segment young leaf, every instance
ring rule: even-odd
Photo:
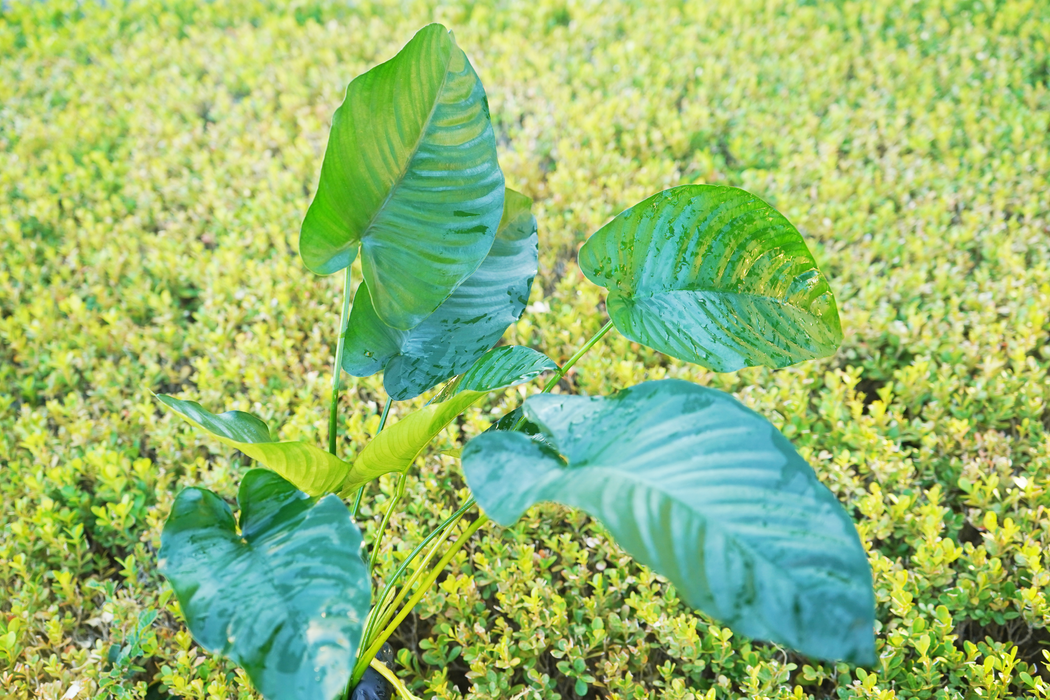
[[[266,424],[255,416],[241,411],[230,411],[218,415],[210,413],[195,402],[181,400],[165,395],[157,395],[158,399],[192,425],[210,434],[221,442],[242,452],[280,475],[311,496],[318,496],[337,491],[348,475],[352,465],[304,441],[275,442],[271,438]]]
[[[523,346],[503,346],[492,350],[480,359],[472,368],[438,396],[432,403],[400,420],[379,433],[359,454],[341,493],[348,495],[361,485],[385,473],[407,470],[430,441],[461,413],[487,393],[529,381],[545,371],[557,369],[557,365],[541,353]]]
[[[434,313],[410,331],[400,331],[382,322],[373,309],[367,284],[359,285],[348,325],[342,367],[354,376],[368,376],[383,369],[385,390],[395,401],[413,398],[470,367],[501,337],[508,326],[519,318],[526,305],[537,268],[537,238],[536,222],[530,211],[531,199],[507,189],[503,215],[493,244],[485,260],[475,273],[460,285]]]
[[[178,495],[162,534],[158,568],[171,583],[192,635],[207,650],[227,656],[244,669],[262,695],[269,700],[304,697],[330,700],[340,695],[349,680],[371,600],[369,571],[361,556],[362,537],[344,504],[332,494],[316,502],[273,472],[255,468],[245,474],[238,496],[240,508],[239,531],[229,507],[220,497],[205,489],[187,488]]]
[[[472,439],[462,452],[464,474],[480,506],[496,521],[510,526],[534,503],[552,501],[580,508],[599,519],[628,553],[672,581],[686,601],[742,634],[783,644],[817,658],[874,664],[874,601],[871,572],[863,546],[847,513],[786,439],[769,422],[724,393],[678,380],[664,380],[640,384],[607,398],[552,395],[535,395],[526,400],[524,414],[547,437],[546,445],[517,432],[486,432]]]
[[[363,273],[377,314],[385,323],[399,329],[411,329],[434,311],[456,287],[476,270],[490,249],[503,209],[504,181],[497,162],[495,140],[484,89],[462,50],[443,26],[434,23],[420,30],[395,57],[352,80],[343,103],[335,112],[317,191],[305,218],[300,235],[300,253],[308,269],[321,274],[332,273],[351,265],[361,245]]]
[[[596,233],[580,248],[579,265],[590,281],[609,289],[606,308],[615,326],[624,336],[677,358],[726,373],[757,364],[777,368],[833,353],[843,338],[833,293],[798,231],[774,208],[743,190],[725,186],[691,185],[664,190],[623,212]]]

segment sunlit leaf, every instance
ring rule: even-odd
[[[455,288],[476,270],[490,250],[503,209],[504,181],[497,162],[495,140],[484,89],[462,50],[443,26],[434,23],[420,30],[395,57],[351,81],[343,104],[335,112],[317,191],[302,226],[299,249],[307,268],[325,275],[350,266],[361,246],[363,274],[377,315],[388,325],[409,330],[431,314]]]
[[[777,368],[833,353],[843,338],[833,293],[797,229],[782,215],[760,199],[738,188],[708,185],[690,185],[664,190],[623,212],[596,233],[580,248],[579,266],[590,280],[609,289],[607,310],[617,329],[626,337],[675,357],[726,373],[757,364]]]
[[[608,398],[554,395],[533,395],[524,403],[524,415],[546,436],[546,444],[518,432],[488,431],[471,440],[463,450],[462,465],[469,485],[486,514],[504,525],[511,525],[533,504],[547,500],[578,507],[599,519],[629,554],[669,579],[686,601],[742,634],[783,644],[816,658],[874,663],[874,600],[870,567],[858,534],[845,510],[788,442],[769,422],[722,392],[678,380],[642,383]]]
[[[188,626],[197,642],[209,651],[222,654],[242,667],[266,699],[309,698],[332,700],[344,690],[349,679],[371,600],[371,578],[361,555],[362,536],[340,499],[332,494],[316,502],[272,471],[257,469],[246,472],[239,491],[240,516],[237,524],[228,505],[216,494],[201,488],[187,488],[178,495],[162,534],[158,566],[175,591]]]
[[[252,459],[274,471],[311,496],[317,496],[338,491],[350,472],[350,464],[311,444],[300,441],[277,442],[272,440],[266,424],[255,416],[241,411],[231,411],[216,415],[207,411],[196,402],[180,400],[167,395],[157,395],[158,399],[192,425],[208,433],[224,444],[239,450]]]
[[[531,201],[523,195],[507,189],[503,215],[494,243],[481,267],[457,288],[433,314],[409,331],[400,331],[382,322],[374,311],[366,284],[359,285],[347,329],[343,361],[343,369],[354,376],[368,376],[382,370],[385,390],[395,400],[409,399],[466,370],[499,340],[508,326],[519,318],[528,300],[532,282],[537,270],[537,243],[536,222],[530,211]]]
[[[386,473],[407,470],[431,440],[468,407],[488,393],[529,381],[545,371],[557,369],[557,365],[541,353],[523,346],[504,346],[492,350],[484,356],[466,373],[428,405],[410,414],[379,433],[359,454],[343,493],[348,495],[361,484]]]

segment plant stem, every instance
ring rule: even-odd
[[[406,473],[400,473],[395,489],[395,493],[392,497],[389,503],[373,543],[369,566],[370,572],[374,570],[380,549],[383,535],[395,508],[403,496],[405,488],[406,478]]]
[[[376,433],[377,436],[384,429],[393,401],[389,396],[385,404]],[[365,486],[361,485],[355,495],[354,502],[351,512],[352,518],[356,520],[358,516],[361,502]]]
[[[547,383],[541,393],[549,393],[575,364],[581,358],[599,341],[604,337],[613,326],[611,319],[575,353],[556,373],[554,377]],[[523,413],[511,430],[515,431],[521,428],[526,419]]]
[[[556,373],[554,377],[548,382],[541,393],[549,393],[565,375],[569,369],[573,367],[579,359],[591,349],[613,326],[611,319],[575,353]]]
[[[338,406],[345,337],[348,321],[351,293],[352,266],[347,266],[345,276],[342,305],[333,372],[329,422],[329,451],[332,455],[336,455],[337,449]]]
[[[370,617],[363,637],[365,645],[372,641],[372,634],[375,629],[384,627],[396,608],[416,583],[437,551],[459,521],[474,504],[475,500],[472,496],[454,513],[424,539],[401,565],[386,584]],[[396,583],[404,573],[409,565],[429,543],[438,539],[423,558],[420,564],[395,598],[389,601],[387,599]]]
[[[447,565],[475,532],[490,520],[483,512],[458,538],[423,581],[416,593],[412,596],[399,613],[383,630],[362,655],[359,656],[351,681],[351,687],[358,682],[371,660],[375,656],[392,633],[407,616],[430,588]]]

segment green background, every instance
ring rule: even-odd
[[[602,290],[586,283],[573,260],[581,241],[622,209],[663,188],[694,181],[742,186],[769,201],[801,229],[839,299],[845,342],[834,357],[775,372],[758,368],[721,376],[662,356],[612,334],[578,364],[567,387],[588,394],[606,393],[644,380],[675,376],[730,391],[781,428],[854,515],[874,566],[881,665],[870,671],[809,661],[777,647],[751,643],[688,611],[670,585],[630,561],[589,518],[554,506],[538,507],[512,529],[485,528],[397,635],[399,672],[421,696],[443,698],[1048,698],[1046,549],[1050,534],[1050,349],[1050,187],[1050,6],[1042,0],[637,2],[389,3],[225,2],[11,4],[0,19],[0,697],[251,697],[244,675],[195,647],[154,564],[161,526],[180,487],[198,484],[232,498],[246,460],[161,409],[148,390],[199,400],[208,409],[257,413],[280,439],[323,442],[341,276],[315,278],[296,257],[298,229],[318,177],[329,121],[351,77],[388,58],[426,22],[441,21],[452,29],[486,85],[507,185],[535,199],[542,258],[528,313],[505,337],[563,361],[603,323]],[[458,464],[437,451],[457,447],[526,394],[519,386],[470,410],[415,467],[380,564],[386,572],[466,494]],[[344,380],[340,454],[354,455],[375,430],[383,400],[380,377]],[[395,483],[390,475],[371,490],[363,509],[371,529]],[[423,403],[395,405],[395,418]]]

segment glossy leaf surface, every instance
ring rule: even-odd
[[[546,444],[516,432],[486,432],[473,439],[463,450],[462,463],[467,481],[484,512],[503,525],[511,525],[533,504],[547,500],[577,507],[599,519],[629,554],[672,581],[686,601],[745,635],[784,644],[816,658],[874,663],[874,600],[870,567],[856,530],[841,505],[789,443],[770,423],[726,394],[676,379],[642,383],[608,398],[552,395],[531,396],[524,404],[524,414],[546,437]]]
[[[529,381],[545,371],[557,369],[557,365],[543,354],[524,346],[503,346],[492,350],[480,359],[472,368],[438,396],[433,402],[400,420],[380,433],[362,450],[353,466],[354,480],[369,480],[387,472],[407,470],[430,441],[461,413],[487,393]],[[343,493],[349,495],[355,487],[345,487]]]
[[[409,399],[468,369],[498,341],[508,326],[519,318],[526,305],[537,268],[537,238],[536,222],[530,211],[531,199],[507,189],[503,215],[495,240],[485,260],[475,273],[460,285],[434,313],[409,331],[401,331],[382,322],[372,306],[367,284],[359,285],[346,333],[343,369],[354,376],[368,376],[383,370],[385,391],[395,400]]]
[[[218,495],[201,488],[187,488],[178,495],[162,535],[158,567],[171,583],[194,638],[206,649],[226,656],[245,669],[257,689],[269,700],[292,698],[335,699],[349,680],[371,601],[369,572],[361,556],[362,537],[341,500],[332,494],[316,502],[273,472],[255,468],[245,474],[238,496],[241,511],[238,524],[229,507]]]
[[[593,235],[580,250],[579,264],[590,281],[609,289],[606,308],[615,326],[626,337],[677,358],[726,373],[757,364],[777,368],[833,353],[843,338],[833,293],[797,229],[782,215],[757,197],[737,188],[708,185],[689,185],[663,191],[628,209]]]
[[[497,162],[495,140],[484,89],[462,50],[443,26],[434,24],[421,29],[395,57],[351,81],[343,104],[335,112],[316,194],[306,215],[300,235],[300,253],[307,268],[324,275],[350,266],[361,246],[363,274],[377,315],[386,323],[398,329],[411,329],[434,311],[454,289],[477,269],[489,251],[503,210],[504,180]]]
[[[300,441],[278,442],[272,440],[266,424],[255,416],[241,411],[231,411],[216,415],[206,410],[196,402],[180,400],[166,395],[157,395],[158,399],[192,425],[210,434],[221,442],[240,451],[287,479],[299,489],[312,496],[317,496],[338,491],[346,480],[351,468],[350,464],[311,444]]]

